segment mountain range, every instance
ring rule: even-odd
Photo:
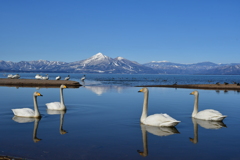
[[[189,64],[174,63],[165,61],[154,61],[144,64],[140,64],[134,61],[131,61],[121,57],[113,58],[106,56],[101,53],[97,53],[97,54],[87,59],[69,63],[65,62],[53,61],[42,60],[34,61],[24,61],[16,62],[6,61],[0,60],[0,71],[5,72],[60,72],[83,73],[89,73],[122,74],[204,74],[225,75],[233,75],[240,74],[240,63],[222,64],[218,64],[210,62],[204,62]]]

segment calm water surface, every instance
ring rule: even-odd
[[[222,123],[206,123],[206,121],[197,121],[191,118],[194,98],[190,93],[193,89],[155,88],[149,88],[149,114],[160,113],[166,113],[178,120],[182,121],[173,129],[151,127],[140,125],[139,121],[142,110],[143,97],[143,93],[138,93],[139,87],[134,87],[127,81],[123,81],[129,85],[120,84],[120,81],[112,80],[112,78],[116,79],[120,76],[127,78],[138,78],[140,83],[150,83],[148,79],[157,77],[153,75],[139,75],[139,79],[137,75],[128,76],[124,75],[110,76],[100,81],[101,76],[87,75],[90,79],[86,81],[85,86],[75,89],[68,88],[64,90],[64,97],[67,108],[67,112],[51,112],[46,109],[46,103],[50,102],[59,101],[59,88],[28,88],[0,87],[1,99],[0,107],[1,107],[0,117],[1,135],[0,155],[6,155],[20,157],[37,160],[66,159],[179,159],[240,159],[240,152],[238,151],[240,147],[240,93],[233,91],[198,90],[200,94],[199,101],[199,109],[201,110],[210,108],[215,109],[228,116]],[[11,109],[16,108],[33,108],[33,100],[32,95],[34,91],[40,92],[44,97],[38,97],[38,103],[42,118],[40,119],[17,118],[13,116]],[[194,79],[208,83],[213,83],[217,81],[237,81],[240,76],[188,76],[172,76],[161,78],[172,82],[177,79],[181,83],[191,83],[187,81]],[[70,75],[77,80],[83,75]],[[36,74],[25,74],[30,77]],[[131,79],[131,83],[135,84]]]

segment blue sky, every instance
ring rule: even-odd
[[[208,61],[219,63],[235,63],[240,62],[240,0],[68,0],[0,0],[0,60],[11,61],[17,62],[43,59],[44,60],[71,62],[86,59],[100,52],[110,57],[115,58],[119,56],[142,63],[146,63],[152,61],[167,61],[179,63],[194,63]]]

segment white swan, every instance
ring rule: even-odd
[[[85,74],[81,79],[81,81],[85,81],[86,77]]]
[[[42,79],[42,76],[38,74],[35,76],[35,79]]]
[[[46,103],[47,108],[51,110],[66,110],[66,107],[64,103],[63,93],[63,89],[68,87],[64,86],[66,85],[61,85],[60,88],[60,102],[56,102]]]
[[[194,109],[192,113],[192,117],[195,118],[205,120],[217,121],[221,121],[228,116],[224,115],[223,115],[218,111],[212,109],[208,109],[198,112],[198,103],[199,95],[198,91],[194,91],[190,93],[190,94],[195,96],[194,107]]]
[[[148,98],[149,92],[147,88],[143,88],[138,92],[143,92],[144,94],[143,110],[142,113],[140,121],[143,124],[153,126],[168,127],[172,127],[177,125],[180,121],[178,121],[175,119],[171,117],[167,114],[156,114],[148,116],[147,117],[148,105]]]
[[[57,76],[56,79],[56,80],[60,80],[61,78],[61,76]]]
[[[11,79],[13,76],[12,74],[8,74],[7,78]]]
[[[43,76],[40,78],[43,80],[48,80],[49,78],[48,74],[47,73],[45,77]]]
[[[69,80],[70,78],[69,74],[66,78],[65,76],[65,80]]]
[[[39,112],[37,101],[37,96],[43,96],[38,92],[34,92],[33,95],[34,106],[34,110],[33,110],[29,108],[16,109],[12,109],[13,112],[15,116],[26,117],[41,117],[41,116]]]
[[[14,75],[13,74],[12,79],[19,79],[20,77],[20,75],[18,74]]]

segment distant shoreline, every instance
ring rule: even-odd
[[[74,88],[78,88],[82,85],[80,83],[76,81],[58,80],[46,80],[28,79],[16,79],[0,78],[0,86],[4,86],[19,87],[47,87],[45,88],[51,87],[56,88],[63,84],[67,86],[67,87]]]
[[[202,89],[219,90],[240,90],[240,86],[236,84],[189,84],[187,85],[147,85],[135,86],[138,87],[161,87],[165,88],[163,87],[170,88],[181,88],[198,89]]]

